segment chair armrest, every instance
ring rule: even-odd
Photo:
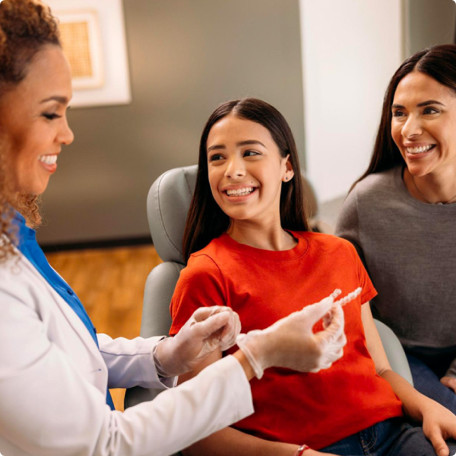
[[[398,338],[390,328],[381,321],[374,319],[378,331],[392,370],[400,375],[408,381],[413,386],[413,380],[410,368],[403,348]]]

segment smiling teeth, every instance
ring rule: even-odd
[[[434,146],[432,145],[426,145],[428,146],[410,147],[406,147],[407,154],[408,153],[413,154],[417,154],[426,152],[432,148]]]
[[[39,157],[39,161],[49,165],[52,165],[56,163],[57,159],[57,155],[56,154],[54,155],[43,155]]]
[[[253,192],[253,187],[249,187],[240,189],[235,189],[227,190],[226,192],[228,196],[244,196],[249,194]]]

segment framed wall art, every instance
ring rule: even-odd
[[[84,107],[106,105],[115,105],[129,103],[131,99],[125,31],[122,0],[47,0],[47,4],[51,7],[53,14],[58,18],[62,44],[63,49],[70,63],[72,72],[73,96],[71,107]]]

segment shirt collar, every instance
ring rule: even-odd
[[[13,222],[18,228],[18,246],[19,250],[28,240],[35,240],[36,236],[35,230],[31,228],[26,225],[26,220],[23,215],[16,210],[14,215]]]

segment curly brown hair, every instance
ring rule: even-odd
[[[50,44],[60,46],[58,25],[49,8],[38,0],[3,0],[0,4],[0,104],[5,94],[16,87],[26,76],[29,65],[36,54],[46,45]],[[7,172],[8,157],[15,152],[8,145],[6,138],[7,132],[1,130],[0,126],[0,262],[14,254],[13,244],[17,243],[15,229],[12,221],[15,209],[23,214],[30,226],[38,226],[41,220],[39,212],[38,199],[35,195],[29,195],[19,194],[14,191]],[[5,242],[5,236],[13,242]]]

